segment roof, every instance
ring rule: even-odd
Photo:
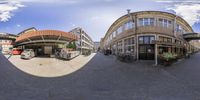
[[[30,27],[32,28],[29,28],[17,34],[20,35],[27,32],[32,30],[36,31],[38,30],[34,27]]]
[[[16,40],[14,39],[18,36],[17,35],[6,33],[0,33],[0,39],[7,39]]]
[[[16,40],[16,42],[24,41],[25,40],[30,40],[28,39],[36,37],[40,36],[38,37],[47,36],[55,36],[59,37],[60,36],[66,38],[67,38],[67,39],[72,41],[73,40],[77,40],[78,37],[74,34],[66,32],[55,30],[41,30],[37,31],[31,31],[20,35]]]

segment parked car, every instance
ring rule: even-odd
[[[111,55],[112,53],[112,51],[108,49],[106,50],[104,50],[104,55]]]
[[[22,49],[17,48],[13,48],[11,53],[14,55],[21,55],[22,51]]]
[[[34,57],[35,57],[35,53],[33,49],[26,49],[22,52],[21,57],[23,59],[30,59]]]

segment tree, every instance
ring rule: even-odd
[[[76,45],[75,41],[73,42],[69,42],[69,45],[68,43],[67,48],[69,48],[76,49]]]

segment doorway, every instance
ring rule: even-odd
[[[154,45],[140,45],[139,48],[139,59],[144,60],[154,60],[155,56],[153,55],[155,55],[154,50],[155,52],[154,47]]]
[[[155,36],[140,36],[139,39],[139,53],[138,51],[139,55],[139,59],[142,60],[154,60],[155,56],[155,46],[154,48],[155,44],[153,44],[154,39],[155,41]]]

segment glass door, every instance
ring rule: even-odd
[[[152,44],[153,42],[151,41],[155,40],[155,37],[153,36],[140,36],[139,39],[139,59],[144,60],[154,60],[155,56],[154,54],[155,54],[154,44]]]

